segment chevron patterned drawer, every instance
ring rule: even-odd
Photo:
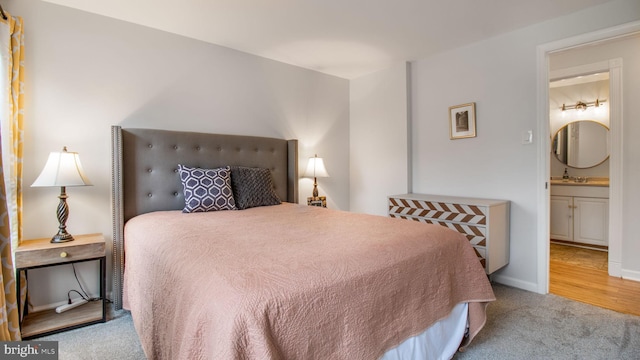
[[[486,268],[486,251],[485,247],[486,243],[485,230],[485,226],[478,226],[454,223],[446,221],[440,221],[423,217],[407,215],[391,214],[388,215],[391,217],[416,221],[429,224],[434,224],[444,226],[464,234],[473,246],[477,256],[482,265]]]
[[[437,220],[457,222],[484,225],[486,224],[486,217],[485,208],[472,205],[461,204],[420,200],[397,198],[389,198],[390,203],[389,214],[408,215],[429,218]]]
[[[509,201],[497,200],[418,194],[404,194],[400,195],[389,196],[389,216],[397,218],[412,220],[424,223],[441,225],[464,234],[474,248],[479,260],[488,274],[508,264],[509,248]]]
[[[479,226],[471,224],[457,223],[446,221],[442,221],[426,217],[415,216],[394,214],[390,213],[389,216],[392,217],[412,220],[424,223],[441,225],[464,234],[473,246],[486,246],[486,226]]]

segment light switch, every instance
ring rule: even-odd
[[[531,144],[533,141],[533,130],[522,131],[522,144]]]

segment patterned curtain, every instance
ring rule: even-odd
[[[16,294],[16,284],[13,263],[13,254],[12,249],[16,248],[22,236],[22,164],[23,132],[23,110],[24,96],[23,91],[24,67],[24,49],[23,22],[20,17],[13,17],[5,12],[7,19],[0,18],[0,159],[2,174],[0,178],[0,217],[1,221],[0,236],[0,254],[2,270],[0,274],[1,287],[0,288],[0,341],[13,341],[21,339]],[[22,294],[27,292],[21,289]]]

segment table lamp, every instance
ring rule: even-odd
[[[305,177],[313,177],[314,181],[313,194],[312,192],[313,199],[317,199],[318,197],[317,181],[317,177],[330,177],[324,165],[323,159],[318,157],[317,158],[317,154],[313,157],[309,158],[306,170],[304,174]]]
[[[78,153],[74,152],[68,152],[65,146],[61,152],[51,152],[43,170],[35,181],[31,186],[34,187],[60,187],[61,191],[59,197],[60,201],[57,208],[57,218],[59,222],[59,227],[58,232],[51,240],[52,243],[58,243],[72,241],[74,240],[73,236],[66,231],[66,223],[69,213],[69,208],[66,201],[67,197],[66,192],[66,187],[77,186],[88,186],[92,185],[84,173],[79,157]]]

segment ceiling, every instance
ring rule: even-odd
[[[159,0],[43,0],[53,3],[177,34],[348,79],[354,78],[385,68],[394,63],[419,59],[440,52],[607,2],[612,0],[396,0],[389,1],[379,0],[183,0],[179,1]]]

